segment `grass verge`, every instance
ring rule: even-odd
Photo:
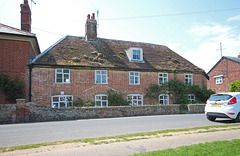
[[[175,129],[156,131],[150,132],[138,133],[122,135],[106,137],[91,138],[79,139],[63,141],[60,141],[52,142],[35,144],[6,147],[1,147],[0,149],[0,153],[5,152],[19,150],[27,149],[36,148],[44,146],[59,145],[69,143],[85,143],[93,145],[106,144],[117,142],[123,142],[135,140],[139,140],[152,138],[157,137],[162,133],[162,137],[170,137],[174,135],[168,133],[180,132],[184,132],[187,134],[191,131],[197,131],[197,133],[205,133],[209,132],[222,131],[234,129],[240,129],[240,127],[236,127],[240,125],[240,124],[227,124],[225,125],[219,125],[211,126],[199,127],[189,128],[179,129]]]
[[[147,153],[134,154],[134,156],[168,156],[172,155],[183,156],[203,156],[201,155],[208,156],[226,156],[224,155],[230,156],[234,156],[239,155],[240,151],[239,145],[240,143],[240,139],[234,139],[236,140],[226,141],[216,141],[208,143],[202,143],[194,145],[178,147],[178,148],[162,150],[160,151],[147,152]]]

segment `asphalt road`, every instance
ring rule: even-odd
[[[4,147],[20,145],[37,143],[57,141],[75,139],[85,138],[92,137],[109,136],[123,134],[152,131],[169,129],[173,129],[195,127],[225,124],[230,122],[211,122],[207,120],[204,114],[189,114],[187,115],[166,115],[152,116],[134,117],[112,118],[97,119],[81,120],[68,121],[48,122],[30,123],[18,124],[0,125],[0,147]]]

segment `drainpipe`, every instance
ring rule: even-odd
[[[28,63],[29,73],[29,102],[31,102],[32,92],[31,93],[32,83],[32,70],[33,66],[31,62],[29,65]]]

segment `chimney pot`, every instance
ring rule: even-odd
[[[92,13],[92,15],[91,19],[95,19],[95,13]]]
[[[87,17],[87,19],[90,19],[90,14],[88,14]]]

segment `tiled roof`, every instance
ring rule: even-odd
[[[32,36],[36,36],[34,35],[36,34],[25,31],[15,28],[5,25],[0,23],[0,33],[5,33],[14,34],[21,35]]]
[[[207,74],[208,74],[220,63],[223,59],[227,59],[240,64],[240,58],[238,57],[224,56],[211,68]]]
[[[175,68],[177,72],[178,71],[191,72],[201,72],[205,73],[202,69],[196,66],[173,51],[165,46],[153,44],[137,42],[126,41],[98,38],[97,41],[87,42],[84,37],[66,36],[44,52],[35,60],[34,59],[33,64],[37,65],[52,65],[81,66],[94,67],[113,68],[131,70],[146,70],[169,71]],[[144,63],[134,62],[130,62],[127,56],[126,50],[132,47],[138,47],[143,49],[143,55]]]

